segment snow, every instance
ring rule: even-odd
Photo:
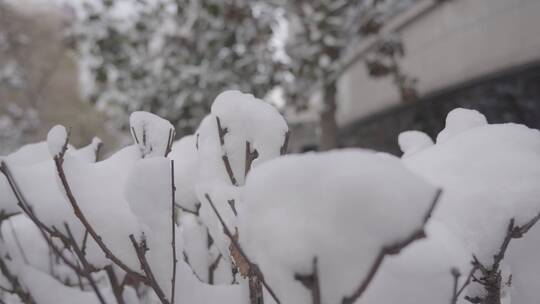
[[[96,231],[102,237],[105,244],[111,249],[113,253],[121,257],[133,269],[138,269],[139,263],[133,251],[133,247],[129,239],[130,234],[138,235],[139,227],[137,219],[132,212],[124,195],[124,190],[130,170],[140,158],[140,153],[137,146],[129,146],[116,153],[106,160],[93,164],[81,161],[80,159],[69,154],[66,155],[63,166],[70,188],[82,211]],[[95,253],[91,250],[88,258],[97,265],[101,265],[110,263],[103,259],[103,255],[98,249]],[[58,185],[62,190],[62,186]]]
[[[460,133],[476,127],[482,126],[487,124],[487,121],[484,115],[476,111],[462,108],[458,108],[453,110],[447,115],[445,128],[438,134],[437,139],[437,143],[441,143],[456,135]]]
[[[174,128],[170,122],[151,113],[139,111],[131,114],[130,119],[130,124],[134,141],[137,143],[143,157],[166,156],[167,150],[171,144],[174,137]]]
[[[444,303],[444,299],[450,299],[452,295],[453,282],[450,271],[453,267],[458,269],[462,275],[460,282],[462,284],[470,268],[470,253],[466,250],[462,240],[457,237],[447,226],[439,222],[431,220],[426,230],[427,238],[416,242],[404,249],[400,255],[388,257],[383,266],[359,303],[393,304],[397,303],[404,304],[433,303],[435,299],[442,299],[439,301]],[[458,303],[462,304],[469,303],[460,298]]]
[[[68,133],[65,127],[60,125],[56,125],[50,130],[47,136],[47,142],[49,151],[52,157],[60,155],[63,151],[64,147],[67,143],[68,139]]]
[[[253,170],[247,180],[239,213],[239,231],[241,244],[260,267],[282,303],[311,303],[310,292],[294,279],[294,274],[311,274],[313,258],[318,258],[322,303],[338,303],[357,288],[383,246],[390,245],[411,235],[421,227],[426,214],[433,201],[436,189],[404,167],[399,159],[381,156],[365,150],[350,149],[341,151],[286,156],[266,163]]]
[[[522,125],[512,124],[487,124],[484,116],[476,111],[457,109],[449,113],[447,120],[447,127],[438,135],[436,144],[404,159],[405,165],[418,174],[444,189],[440,204],[433,217],[433,222],[440,222],[461,240],[469,258],[473,253],[484,263],[490,265],[493,256],[499,249],[511,218],[515,218],[518,225],[522,225],[540,212],[540,188],[537,182],[540,178],[540,132]],[[512,297],[521,299],[515,303],[525,303],[534,302],[537,296],[535,289],[527,288],[528,282],[540,280],[538,273],[540,265],[536,260],[538,241],[540,233],[537,228],[528,232],[524,241],[518,240],[511,242],[509,253],[501,266],[515,278],[511,289]],[[471,294],[479,287],[474,285],[470,289]],[[444,239],[440,234],[432,237]],[[519,244],[513,249],[514,243]]]
[[[434,144],[432,139],[426,134],[422,132],[418,131],[406,131],[399,134],[398,139],[399,146],[403,153],[403,157],[406,157],[431,146]]]
[[[172,237],[171,230],[173,225],[172,220],[173,205],[172,188],[171,161],[163,157],[155,157],[153,158],[139,160],[131,171],[125,187],[125,196],[134,214],[142,227],[142,232],[137,239],[144,237],[148,247],[147,258],[159,285],[168,296],[171,292],[171,282],[173,265],[172,246],[171,248]]]
[[[218,96],[212,105],[211,114],[202,121],[197,133],[201,168],[200,179],[205,180],[219,180],[224,182],[231,183],[230,178],[223,163],[222,156],[227,155],[237,185],[244,185],[246,173],[246,146],[249,142],[251,152],[257,150],[258,156],[251,165],[255,167],[260,163],[280,155],[280,149],[285,139],[285,134],[288,130],[286,122],[277,110],[271,105],[260,100],[249,94],[242,93],[238,91],[225,91]],[[228,131],[223,135],[223,144],[221,144],[217,121],[218,117],[221,129]]]
[[[404,159],[404,163],[412,170],[445,190],[441,200],[441,206],[434,216],[448,225],[465,240],[472,251],[480,257],[488,258],[499,246],[510,218],[515,217],[518,224],[523,224],[540,211],[540,189],[537,182],[540,178],[540,131],[515,124],[496,124],[490,125],[478,123],[486,119],[478,112],[472,113],[468,110],[454,110],[446,120],[451,124],[439,134],[438,139],[443,135],[444,140],[438,140],[436,145]]]
[[[196,179],[196,175],[198,171],[198,155],[196,147],[196,136],[190,135],[182,138],[174,143],[169,157],[174,161],[175,185],[177,190],[176,193],[176,203],[188,210],[195,211],[198,209],[199,202],[197,198],[195,189]]]
[[[461,273],[460,286],[470,270],[473,253],[483,263],[490,265],[502,242],[511,218],[520,226],[540,212],[540,131],[516,124],[488,124],[486,118],[476,111],[461,109],[451,110],[435,143],[427,134],[417,131],[406,131],[397,138],[404,155],[400,158],[385,153],[356,149],[281,156],[287,125],[276,109],[250,95],[230,90],[219,96],[196,133],[182,138],[171,146],[174,130],[168,122],[148,113],[134,113],[131,121],[137,142],[100,161],[95,158],[101,142],[98,138],[79,150],[66,144],[68,133],[62,125],[52,128],[45,142],[28,145],[0,159],[8,168],[24,199],[41,222],[62,232],[66,223],[80,244],[86,230],[75,215],[59,171],[65,173],[68,188],[88,221],[111,251],[133,270],[143,273],[129,237],[146,241],[148,262],[161,289],[170,297],[173,267],[172,230],[175,234],[176,254],[176,304],[249,303],[248,281],[240,275],[233,276],[234,260],[230,253],[231,244],[210,203],[210,199],[229,230],[235,235],[250,260],[257,264],[282,303],[312,303],[310,290],[295,279],[295,275],[310,275],[316,257],[322,298],[320,303],[339,303],[357,289],[383,248],[405,240],[423,228],[426,238],[412,242],[398,254],[386,256],[369,286],[356,303],[401,304],[449,302],[454,282],[450,270],[456,268]],[[91,289],[64,286],[63,281],[77,282],[77,275],[62,261],[53,257],[41,232],[26,214],[20,213],[0,223],[0,257],[39,303],[100,303]],[[540,279],[538,252],[540,228],[535,226],[521,239],[512,240],[500,268],[504,282],[512,274],[512,285],[502,287],[503,303],[536,303],[538,298],[536,284]],[[21,212],[5,177],[0,175],[0,212]],[[128,287],[123,294],[128,304],[159,303],[154,292]],[[86,249],[86,259],[98,268],[113,264],[90,237]],[[92,273],[108,302],[115,302],[105,271]],[[485,287],[472,282],[456,303],[466,304],[463,295],[484,295]],[[76,257],[56,238],[52,239],[69,261],[77,262]],[[444,190],[430,219],[425,221],[438,189]],[[20,303],[18,299],[0,292],[1,302]],[[211,277],[211,266],[221,254],[220,261]],[[0,273],[0,287],[11,285]],[[114,266],[120,282],[126,273]],[[274,303],[268,293],[264,290],[265,302]],[[235,178],[232,182],[227,165]]]

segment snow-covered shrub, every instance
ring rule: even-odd
[[[174,129],[167,121],[145,111],[132,114],[130,121],[134,143],[103,160],[97,159],[101,142],[97,139],[80,150],[69,145],[69,133],[62,125],[52,128],[45,142],[27,146],[0,159],[0,301],[7,303],[164,303],[208,304],[213,303],[378,303],[537,303],[535,284],[540,280],[539,231],[534,225],[540,216],[540,132],[515,124],[490,125],[480,113],[459,108],[451,112],[436,142],[417,130],[403,133],[398,140],[404,152],[402,159],[387,154],[358,149],[286,156],[289,133],[286,122],[276,109],[248,94],[229,90],[219,95],[196,132],[173,143]]]

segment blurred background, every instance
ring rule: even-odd
[[[209,110],[213,99],[223,90],[238,89],[274,104],[285,116],[292,131],[290,145],[292,152],[331,149],[337,147],[364,147],[399,154],[396,135],[405,130],[421,130],[434,137],[443,127],[446,114],[456,106],[477,109],[485,114],[490,122],[519,122],[538,129],[540,124],[540,0],[297,0],[0,0],[0,155],[9,153],[26,143],[43,140],[49,128],[58,123],[71,128],[73,145],[88,144],[94,135],[100,137],[109,151],[129,142],[128,119],[130,113],[137,110],[151,111],[169,120],[177,127],[177,137],[192,133]]]

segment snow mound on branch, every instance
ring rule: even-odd
[[[144,237],[147,243],[149,249],[147,256],[149,263],[152,268],[158,284],[162,287],[165,294],[170,294],[173,263],[172,246],[171,248],[173,223],[172,224],[173,212],[173,203],[172,174],[171,160],[163,157],[155,157],[151,158],[139,160],[132,169],[125,188],[125,196],[129,203],[131,209],[139,221],[143,233],[137,239]]]
[[[445,191],[442,197],[440,209],[436,212],[434,217],[446,223],[467,242],[471,250],[480,257],[489,259],[499,246],[511,217],[516,217],[517,224],[523,224],[540,212],[540,184],[540,131],[515,124],[495,124],[481,126],[462,132],[443,142],[409,157],[404,159],[405,164],[411,169],[433,183],[442,187]]]
[[[12,174],[16,184],[26,200],[31,206],[39,219],[50,227],[54,226],[61,230],[64,230],[64,221],[69,224],[73,233],[77,235],[78,220],[73,215],[73,211],[56,185],[56,169],[51,158],[48,142],[42,142],[24,146],[17,151],[0,160],[4,162]],[[9,214],[21,211],[17,205],[17,200],[4,174],[0,174],[0,215],[2,212]],[[68,145],[67,153],[72,155],[87,163],[95,162],[97,149],[102,142],[96,138],[88,146],[78,150]],[[56,133],[62,139],[64,128],[58,125],[50,134]],[[55,147],[54,139],[55,135],[51,135],[51,145]],[[59,152],[63,148],[54,147],[58,150],[52,152]],[[58,144],[63,141],[59,139]]]
[[[470,252],[466,250],[462,241],[445,225],[432,219],[428,224],[426,230],[427,238],[418,241],[405,248],[399,255],[388,257],[377,275],[359,302],[360,303],[397,304],[433,303],[435,299],[441,299],[441,302],[452,297],[453,281],[450,271],[453,268],[459,269],[461,276],[460,285],[466,279],[470,266]],[[457,303],[464,304],[469,302],[465,301],[462,295]]]
[[[515,218],[518,225],[523,225],[540,212],[540,184],[540,131],[516,124],[495,124],[487,125],[477,112],[457,109],[451,112],[447,120],[451,125],[444,130],[456,128],[456,122],[460,121],[469,128],[446,138],[449,132],[442,131],[439,137],[445,138],[432,147],[426,149],[403,160],[409,168],[445,190],[441,198],[440,206],[434,215],[434,221],[441,221],[462,240],[470,254],[474,253],[480,260],[488,265],[492,264],[492,257],[499,249],[511,218]],[[530,283],[540,280],[540,263],[537,258],[537,242],[540,238],[540,230],[536,227],[525,235],[525,241],[513,240],[502,268],[510,264],[514,275],[512,296],[520,299],[520,303],[534,302],[537,297],[536,287],[531,288]]]
[[[441,143],[458,134],[476,127],[487,125],[487,121],[484,115],[475,110],[471,110],[462,108],[456,108],[447,114],[445,129],[440,132],[437,137],[437,143]]]
[[[50,154],[47,142],[39,142],[26,145],[6,157],[6,161],[7,159],[11,165],[28,165],[48,160],[50,160]]]
[[[313,261],[317,257],[322,299],[322,303],[337,303],[357,289],[382,248],[409,237],[422,226],[426,215],[435,197],[436,189],[403,166],[398,158],[383,157],[368,151],[352,149],[317,154],[291,155],[274,160],[257,167],[249,176],[245,187],[239,212],[239,231],[241,244],[252,259],[259,265],[267,280],[283,303],[311,303],[310,292],[299,282],[294,280],[295,274],[310,275]]]
[[[91,225],[101,237],[109,249],[133,269],[138,270],[140,267],[131,242],[129,238],[130,234],[139,235],[140,227],[137,218],[132,211],[125,197],[125,187],[131,170],[141,157],[137,146],[129,146],[116,153],[106,160],[95,163],[89,163],[67,152],[63,164],[66,178],[73,194],[81,210]],[[110,263],[104,256],[100,249],[90,246],[87,253],[89,259],[95,265],[104,266]],[[62,183],[58,181],[60,190],[66,195]]]
[[[279,156],[283,145],[288,127],[283,117],[273,106],[249,94],[245,94],[238,91],[225,91],[218,96],[212,105],[211,112],[202,122],[197,132],[198,140],[198,147],[201,166],[201,178],[207,180],[220,180],[231,184],[231,179],[224,165],[222,157],[226,155],[230,162],[232,173],[235,179],[235,185],[243,185],[248,171],[246,157],[249,144],[249,152],[257,155],[253,161],[252,166],[254,167],[265,161]]]
[[[406,131],[399,134],[398,141],[401,151],[404,153],[403,157],[406,157],[431,146],[434,144],[432,139],[426,134],[422,132],[418,131]]]
[[[208,231],[214,239],[215,245],[227,261],[229,261],[229,251],[230,241],[224,232],[223,226],[217,217],[206,196],[210,198],[225,224],[233,234],[237,226],[237,218],[235,214],[240,203],[240,188],[223,183],[200,183],[197,188],[198,196],[201,201],[201,207],[199,211],[199,215],[204,224],[208,227]]]
[[[94,137],[91,142],[91,143],[73,153],[82,159],[87,161],[91,163],[96,162],[99,150],[103,144],[100,138],[96,137]]]
[[[170,122],[158,116],[148,112],[138,111],[132,113],[130,117],[130,123],[132,135],[134,140],[137,144],[144,158],[145,157],[166,156],[174,138],[174,128]]]
[[[68,137],[68,133],[65,127],[60,125],[56,125],[48,131],[47,140],[48,148],[51,156],[54,157],[62,153],[65,146],[67,142]]]
[[[195,211],[198,209],[199,202],[197,198],[195,189],[196,177],[198,170],[198,155],[196,145],[196,136],[190,135],[182,138],[174,143],[169,158],[174,159],[174,167],[176,191],[176,203],[186,210]]]
[[[27,286],[36,302],[42,304],[71,304],[75,302],[82,304],[100,304],[100,302],[96,295],[93,291],[82,291],[77,288],[71,288],[64,285],[45,273],[28,266],[20,265],[18,271],[23,281]],[[116,301],[110,288],[101,288],[100,292],[107,303],[113,303]]]
[[[31,265],[43,271],[48,271],[50,266],[49,257],[48,259],[49,248],[36,225],[27,217],[24,215],[21,214],[14,216],[2,223],[0,231],[0,243],[4,248],[0,252],[4,256],[8,253],[11,258]],[[2,252],[3,250],[7,250],[7,252]]]
[[[179,258],[176,268],[177,272],[176,280],[175,284],[176,288],[176,303],[203,304],[231,303],[238,304],[249,304],[249,297],[243,286],[239,285],[211,285],[201,282],[195,275],[190,266],[186,263],[184,259]],[[182,252],[187,249],[186,244],[182,237],[182,234],[177,233],[176,236],[177,252]]]

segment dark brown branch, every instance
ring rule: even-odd
[[[214,204],[209,195],[206,192],[205,197],[216,215],[223,228],[224,232],[230,240],[232,245],[236,250],[248,264],[251,274],[257,276],[258,280],[260,280],[269,293],[272,297],[276,303],[280,304],[281,303],[277,297],[273,290],[267,283],[264,278],[264,276],[256,264],[252,263],[241,247],[237,240],[231,232],[224,221]]]
[[[460,274],[458,269],[454,268],[452,269],[451,273],[454,278],[454,287],[451,302],[451,304],[455,304],[457,303],[459,298],[465,289],[471,282],[471,281],[474,277],[476,270],[478,270],[478,266],[474,263],[465,281],[459,289],[457,289],[457,286],[458,280],[461,274]]]
[[[134,128],[135,127],[131,127],[131,132],[136,143],[139,144],[140,144],[140,143],[136,134],[136,132]]]
[[[344,297],[341,304],[353,304],[365,291],[375,276],[387,255],[396,255],[404,248],[413,242],[420,239],[424,238],[425,236],[424,228],[432,214],[439,200],[442,191],[438,189],[424,217],[423,222],[421,227],[415,231],[408,237],[393,244],[385,246],[382,248],[372,264],[366,276],[357,289],[349,296]]]
[[[237,186],[238,184],[231,166],[230,161],[226,152],[225,151],[222,157],[223,162],[227,173],[229,177],[232,184],[232,185]],[[223,149],[225,149],[224,144],[225,146],[225,136],[228,132],[228,129],[222,127],[219,117],[216,117],[218,132],[221,147],[222,145]]]
[[[39,220],[26,200],[12,174],[6,162],[0,162],[0,171],[4,174],[13,193],[17,200],[17,204],[34,224],[36,225],[48,245],[63,262],[77,273],[81,273],[84,271],[63,255],[62,251],[58,248],[56,246],[49,236],[53,237],[57,237],[64,243],[69,243],[68,238],[55,229],[52,229]]]
[[[214,284],[214,278],[215,272],[222,258],[222,254],[220,252],[219,254],[215,260],[210,264],[208,271],[208,283],[210,284]]]
[[[103,142],[100,141],[97,145],[95,151],[95,155],[94,162],[98,162],[98,161],[100,158],[101,153],[103,146]]]
[[[140,245],[136,240],[132,233],[129,237],[131,241],[136,253],[139,260],[141,269],[142,269],[146,276],[148,284],[154,291],[160,300],[164,304],[170,304],[165,294],[157,282],[150,266],[146,258],[146,252],[149,250],[143,235]]]
[[[290,135],[290,131],[287,131],[285,134],[285,136],[283,144],[280,149],[280,153],[281,155],[285,155],[287,152],[288,146]]]
[[[25,290],[17,277],[13,274],[12,274],[7,265],[4,261],[2,257],[0,257],[0,271],[6,280],[11,284],[12,292],[16,294],[23,303],[28,304],[36,304],[36,303],[31,294]]]
[[[180,204],[176,203],[175,202],[175,207],[179,209],[183,212],[190,213],[194,215],[199,216],[200,205],[201,204],[197,205],[197,210],[194,211],[187,208],[182,207]]]
[[[175,300],[175,292],[176,270],[177,261],[176,252],[176,244],[175,240],[176,232],[175,209],[175,195],[176,189],[175,185],[174,166],[174,160],[171,160],[171,216],[172,238],[171,244],[172,248],[172,253],[173,265],[171,283],[171,303],[174,304]]]
[[[86,250],[88,238],[89,232],[88,234],[88,230],[85,230],[84,237],[83,236],[82,246],[81,250],[84,256],[85,255],[86,257]]]
[[[482,275],[480,278],[472,277],[474,281],[484,286],[485,292],[485,296],[481,297],[466,297],[467,300],[472,303],[493,304],[498,304],[501,300],[501,291],[503,282],[502,273],[500,269],[501,262],[503,261],[508,248],[512,240],[522,238],[540,219],[540,213],[521,226],[516,226],[514,217],[511,219],[507,227],[506,234],[501,244],[497,253],[493,257],[493,263],[489,266],[487,266],[481,262],[473,255],[473,265],[479,269]],[[511,278],[509,278],[507,282],[511,283]]]
[[[104,242],[102,238],[97,233],[89,222],[84,214],[80,208],[76,199],[72,192],[71,188],[68,182],[67,178],[63,169],[63,155],[58,155],[54,157],[54,161],[56,166],[58,175],[61,181],[61,183],[66,193],[66,195],[73,209],[75,215],[80,221],[94,240],[96,243],[105,254],[105,256],[117,265],[126,272],[131,274],[138,279],[143,282],[148,282],[148,279],[140,274],[133,270],[128,266],[111,251]]]
[[[251,147],[251,145],[249,141],[246,141],[245,161],[245,176],[246,178],[252,166],[253,161],[259,157],[258,151],[255,148],[252,152]]]
[[[2,223],[2,222],[8,219],[13,216],[20,214],[20,212],[7,213],[5,210],[0,210],[0,227]]]
[[[94,269],[86,259],[84,255],[80,249],[75,238],[74,238],[68,225],[65,223],[64,225],[68,236],[71,241],[72,247],[75,253],[82,265],[85,270],[83,273],[93,290],[101,304],[106,304],[106,302],[102,295],[93,278],[90,269]]]
[[[227,201],[233,212],[236,217],[238,214],[236,208],[235,201],[236,200],[232,199]]]
[[[308,275],[295,274],[294,278],[301,283],[305,287],[311,291],[312,299],[312,304],[321,304],[320,282],[319,277],[318,266],[318,262],[316,256],[313,259],[312,273]]]
[[[118,279],[116,275],[112,266],[113,265],[109,265],[105,267],[105,268],[113,293],[117,302],[117,304],[125,304],[125,302],[123,298],[123,287],[125,287],[121,284],[119,284]]]
[[[220,118],[216,116],[217,125],[218,129],[218,133],[220,141],[221,146],[224,146],[225,142],[224,140],[224,136],[228,133],[228,129],[226,128],[222,128],[220,120]]]
[[[167,157],[170,152],[172,151],[172,147],[174,142],[175,134],[175,130],[173,129],[169,129],[169,132],[167,145],[165,153],[165,157]]]
[[[229,159],[227,155],[226,154],[222,156],[222,159],[224,163],[225,168],[229,177],[231,182],[234,186],[238,186],[238,184],[231,167]]]

